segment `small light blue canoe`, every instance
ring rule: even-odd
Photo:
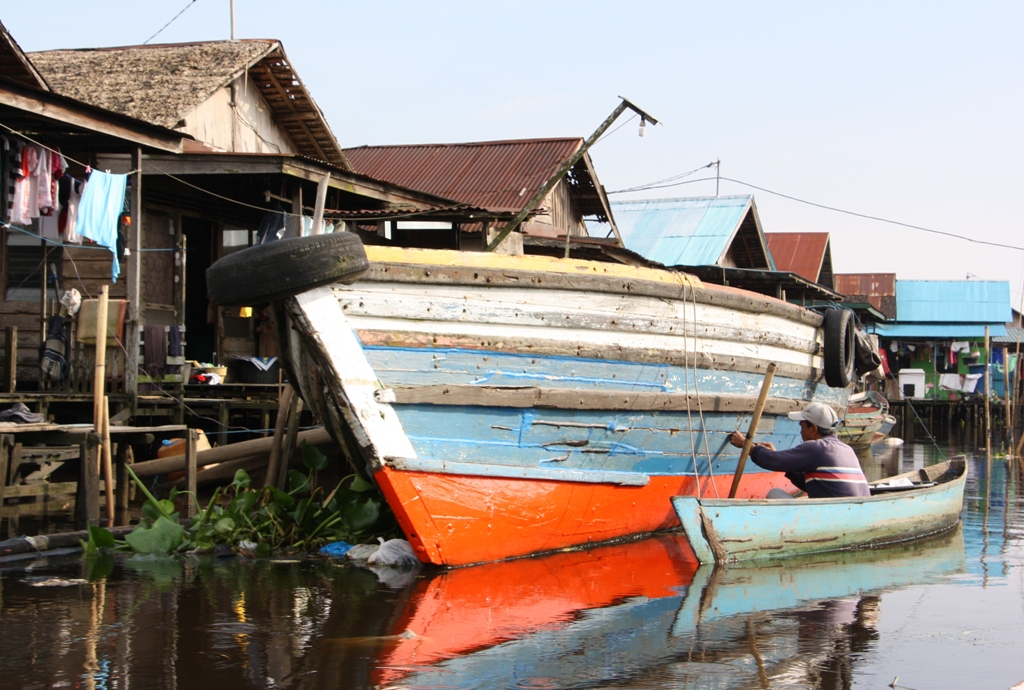
[[[750,560],[783,558],[803,554],[873,547],[914,539],[946,530],[959,522],[966,478],[966,456],[957,456],[947,461],[873,483],[871,497],[812,499],[717,499],[675,496],[672,502],[695,554],[701,563],[722,563]]]

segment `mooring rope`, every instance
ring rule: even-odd
[[[904,400],[913,413],[915,417],[921,424],[929,438],[938,452],[942,460],[946,460],[946,457],[938,445],[924,421],[920,416],[908,398],[904,398]]]

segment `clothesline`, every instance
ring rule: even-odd
[[[88,171],[92,169],[92,166],[65,155],[58,150],[48,146],[20,132],[1,122],[0,127],[2,127],[11,133],[23,139],[49,151],[55,154],[63,155],[65,159],[69,160],[84,168]],[[132,175],[140,171],[136,169],[124,174]]]
[[[17,231],[40,240],[54,246],[95,250],[99,249],[109,251],[107,248],[97,244],[86,244],[66,243],[53,240],[16,225],[0,221],[0,226]],[[180,248],[172,247],[170,248],[141,248],[134,251],[142,252],[169,252],[178,251]]]

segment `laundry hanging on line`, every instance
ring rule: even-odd
[[[112,272],[112,281],[116,283],[120,270],[117,246],[119,219],[123,209],[128,177],[126,174],[114,174],[93,170],[85,187],[78,210],[77,225],[78,234],[107,248],[113,253]]]

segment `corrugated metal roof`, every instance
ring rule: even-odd
[[[805,232],[803,233],[765,233],[765,238],[777,270],[795,273],[812,282],[818,283],[829,244],[829,233]]]
[[[1005,335],[991,338],[992,342],[1003,344],[1024,344],[1024,328],[1007,326]]]
[[[616,202],[612,207],[622,238],[627,248],[666,266],[689,266],[718,265],[724,258],[738,231],[749,215],[753,217],[753,223],[760,232],[752,195],[726,197],[704,197]],[[764,254],[764,262],[770,270],[776,270],[762,237],[758,241]],[[765,266],[740,266],[745,268]]]
[[[836,290],[841,293],[848,295],[885,296],[895,296],[896,284],[896,273],[849,273],[849,274],[835,274]]]
[[[380,180],[427,192],[499,213],[517,213],[551,177],[583,144],[583,138],[560,138],[445,144],[366,146],[344,149],[345,155],[358,172]],[[582,198],[576,197],[583,215],[604,216],[604,208],[600,200],[585,194]],[[583,159],[573,169],[568,182],[575,192],[585,178],[591,179]],[[593,179],[590,186],[596,189],[599,183]]]
[[[999,324],[946,324],[928,323],[888,324],[880,323],[875,325],[873,331],[882,337],[894,339],[923,339],[952,340],[984,337],[985,326],[989,325],[990,337],[1006,335],[1006,325]]]
[[[893,320],[897,317],[895,296],[896,274],[892,273],[859,273],[857,274],[836,274],[834,278],[836,291],[852,299],[861,299],[876,308],[888,318]]]
[[[1012,320],[1009,283],[1004,281],[927,281],[897,280],[896,287],[897,316],[899,323],[913,322],[995,324],[1002,325]]]

